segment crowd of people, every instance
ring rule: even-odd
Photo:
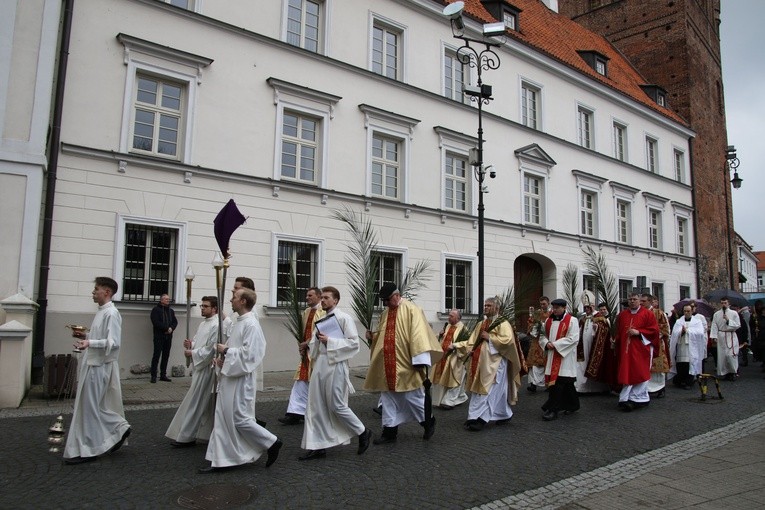
[[[576,307],[562,299],[540,298],[538,309],[530,308],[526,330],[519,332],[501,312],[498,297],[484,300],[483,320],[466,327],[459,310],[450,310],[444,327],[437,336],[420,307],[403,297],[394,283],[381,286],[378,296],[383,305],[376,331],[365,332],[371,357],[363,389],[380,394],[381,433],[376,437],[347,404],[352,388],[348,362],[361,350],[355,319],[339,307],[340,293],[334,286],[312,287],[306,292],[302,342],[298,346],[299,360],[285,416],[277,420],[284,426],[303,425],[301,462],[326,457],[327,449],[356,442],[359,456],[371,446],[396,443],[399,426],[415,421],[423,428],[423,441],[435,434],[436,422],[433,406],[449,411],[467,402],[465,430],[478,433],[490,423],[499,427],[511,421],[525,375],[527,392],[547,391],[540,418],[548,422],[579,410],[581,393],[618,394],[617,408],[627,413],[648,406],[652,398],[663,398],[667,380],[679,388],[689,389],[703,372],[708,353],[714,354],[716,375],[732,381],[737,377],[740,355],[752,349],[756,360],[765,361],[765,308],[759,301],[751,318],[722,298],[720,307],[708,321],[691,299],[679,313],[665,314],[650,294],[631,293],[623,309],[615,316],[587,290],[582,297],[583,313],[577,317],[569,311]],[[277,460],[283,442],[256,417],[256,372],[265,357],[266,339],[253,309],[258,299],[251,278],[238,277],[230,299],[233,314],[221,321],[217,296],[203,296],[199,308],[203,319],[193,338],[183,339],[184,352],[192,368],[192,383],[166,432],[172,447],[180,448],[207,441],[206,464],[198,472],[209,473],[254,462],[265,454],[267,468]],[[123,411],[118,362],[121,339],[121,316],[111,301],[118,284],[109,277],[98,277],[92,295],[99,308],[89,332],[74,331],[75,347],[83,350],[73,417],[63,458],[68,465],[87,462],[123,447],[131,431]],[[150,382],[167,379],[164,354],[177,323],[163,296],[153,314],[155,351]]]

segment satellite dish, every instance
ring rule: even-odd
[[[442,12],[444,16],[450,19],[455,19],[461,16],[462,12],[464,9],[464,1],[458,1],[450,4],[445,7]]]

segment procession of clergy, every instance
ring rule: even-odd
[[[285,425],[304,424],[301,461],[325,457],[327,448],[348,444],[357,436],[357,454],[364,454],[371,442],[380,445],[396,442],[399,425],[417,421],[423,428],[423,440],[431,439],[437,421],[431,410],[434,405],[448,411],[470,399],[464,429],[478,432],[490,423],[500,426],[511,420],[521,387],[521,377],[528,373],[528,391],[545,388],[549,395],[542,407],[542,419],[550,421],[579,410],[579,393],[615,391],[619,393],[618,407],[625,412],[648,406],[651,395],[663,395],[665,381],[676,376],[675,385],[688,388],[702,371],[702,363],[706,356],[706,320],[688,304],[670,332],[666,314],[651,305],[651,296],[632,293],[612,332],[608,309],[601,303],[595,311],[594,296],[587,291],[582,297],[585,313],[581,318],[571,316],[566,300],[541,298],[539,310],[529,309],[528,329],[522,334],[531,340],[525,354],[511,324],[499,312],[499,299],[491,297],[484,302],[484,319],[468,332],[458,310],[450,310],[447,321],[438,337],[431,328],[422,309],[402,296],[394,283],[381,286],[378,295],[384,306],[377,331],[365,333],[370,346],[370,360],[364,390],[380,393],[381,434],[376,439],[348,406],[349,393],[353,393],[348,361],[359,352],[360,342],[354,318],[339,308],[340,294],[336,287],[312,288],[306,292],[307,309],[303,313],[303,342],[299,344],[300,360],[285,417],[278,420]],[[166,433],[174,447],[192,446],[198,441],[208,441],[206,458],[210,463],[198,472],[207,473],[257,461],[265,453],[267,468],[277,460],[282,443],[255,414],[256,372],[265,357],[266,339],[253,309],[257,298],[251,278],[237,277],[230,301],[234,314],[220,324],[217,297],[203,296],[199,310],[204,319],[193,338],[184,340],[185,353],[193,366],[192,383]],[[124,417],[117,359],[121,340],[121,316],[111,301],[118,284],[108,276],[96,279],[92,299],[100,306],[88,333],[75,332],[75,347],[82,349],[75,408],[64,454],[66,464],[80,464],[120,449],[132,430]],[[724,302],[712,320],[710,336],[718,341],[718,374],[736,373],[738,315]]]

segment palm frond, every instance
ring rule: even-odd
[[[578,271],[578,267],[573,264],[569,263],[564,270],[562,274],[562,280],[564,292],[564,297],[568,302],[570,311],[574,318],[578,316],[579,283]]]
[[[287,310],[287,319],[284,325],[289,331],[291,335],[295,338],[298,343],[302,343],[304,334],[303,325],[301,304],[294,271],[290,271],[288,278],[288,282],[286,299],[288,303]]]
[[[352,239],[347,245],[348,251],[345,257],[345,261],[348,271],[348,281],[351,297],[351,307],[356,317],[365,329],[372,330],[372,323],[374,310],[377,299],[375,285],[378,275],[378,256],[374,253],[377,245],[377,234],[372,225],[371,220],[362,213],[357,213],[346,205],[342,210],[333,210],[332,216],[345,224]],[[361,338],[366,338],[362,334]]]
[[[425,287],[425,283],[430,280],[430,260],[421,260],[412,267],[408,268],[402,282],[399,286],[399,289],[402,296],[409,300],[414,301],[417,295],[417,291]]]
[[[590,245],[582,249],[585,260],[584,266],[588,272],[594,276],[599,301],[605,302],[609,312],[611,327],[611,335],[614,336],[616,325],[616,317],[619,311],[619,298],[618,283],[616,277],[610,269],[606,260],[602,254],[596,252]]]

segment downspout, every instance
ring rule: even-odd
[[[48,150],[46,189],[44,206],[37,300],[39,307],[37,314],[33,340],[32,371],[32,381],[39,384],[42,380],[45,352],[45,336],[47,305],[47,298],[54,204],[56,190],[58,158],[60,149],[62,113],[70,42],[74,0],[63,0],[64,4],[60,45],[59,52],[53,115]]]
[[[690,136],[688,140],[689,152],[690,174],[690,180],[692,188],[692,197],[693,217],[694,229],[693,233],[696,264],[695,273],[696,271],[696,297],[701,297],[700,280],[699,242],[698,239],[698,212],[696,204],[696,193],[694,169],[693,146],[694,138]],[[689,297],[693,298],[693,294]]]

